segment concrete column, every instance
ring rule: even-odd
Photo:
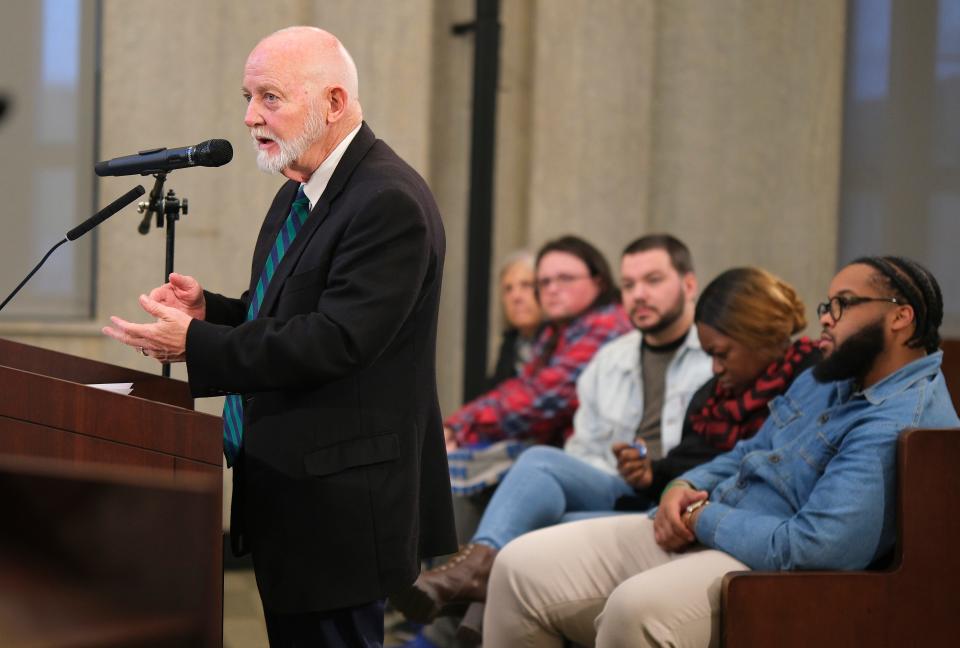
[[[543,0],[535,3],[530,148],[529,221],[531,243],[536,246],[557,235],[571,233],[582,235],[599,247],[616,266],[624,244],[647,229],[649,185],[655,172],[649,161],[654,128],[651,122],[651,94],[655,64],[655,17],[658,5],[632,0],[550,2]]]
[[[657,62],[653,96],[653,145],[649,227],[675,232],[691,246],[703,284],[720,271],[736,265],[755,264],[772,271],[796,287],[808,306],[809,320],[814,320],[813,305],[822,299],[836,266],[844,52],[845,10],[843,3],[821,0],[710,2],[683,0],[657,4]]]

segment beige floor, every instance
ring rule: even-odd
[[[224,572],[224,619],[223,624],[224,648],[262,648],[268,645],[262,610],[252,570],[232,570]]]
[[[252,570],[229,570],[224,572],[224,619],[223,624],[224,648],[263,648],[268,645],[261,606]],[[385,640],[385,648],[389,646],[399,646],[404,642],[401,637],[388,634]],[[391,616],[386,621],[386,627],[391,627],[396,618]]]

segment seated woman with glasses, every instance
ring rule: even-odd
[[[806,326],[803,304],[792,287],[764,270],[756,268],[736,268],[723,273],[708,285],[697,302],[694,319],[702,349],[712,357],[714,377],[696,392],[688,406],[680,444],[659,460],[646,459],[640,445],[623,442],[614,445],[619,474],[610,474],[569,453],[554,448],[536,447],[522,454],[492,498],[470,543],[445,565],[423,573],[409,590],[394,599],[395,606],[414,620],[428,620],[449,604],[482,601],[486,594],[486,583],[496,552],[518,535],[563,521],[572,514],[614,514],[618,500],[630,500],[629,509],[647,509],[656,503],[668,482],[690,468],[732,448],[739,440],[754,436],[768,415],[767,402],[786,391],[795,378],[820,357],[810,338],[790,339]]]
[[[451,476],[455,493],[469,495],[496,484],[523,446],[519,444],[498,444],[495,448],[483,450],[496,442],[512,441],[560,446],[572,431],[572,417],[577,405],[575,382],[582,370],[602,345],[630,330],[630,324],[619,302],[619,296],[608,265],[602,254],[585,240],[574,236],[564,236],[545,244],[537,253],[535,267],[535,287],[544,323],[529,360],[517,377],[507,379],[452,414],[445,420],[445,434],[451,462]]]

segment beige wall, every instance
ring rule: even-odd
[[[703,283],[723,269],[736,265],[756,264],[773,271],[797,287],[814,321],[813,306],[823,298],[836,266],[845,14],[845,4],[831,0],[751,0],[716,2],[685,0],[657,4],[657,63],[653,93],[652,140],[649,227],[674,231],[693,249]]]
[[[761,263],[796,284],[810,306],[824,291],[835,264],[844,24],[844,4],[830,0],[673,0],[664,3],[623,0],[504,0],[497,146],[495,262],[515,246],[535,247],[551,236],[572,231],[593,240],[615,263],[624,243],[648,230],[669,230],[691,243],[703,281],[732,264]],[[265,3],[248,0],[108,0],[104,2],[101,154],[110,157],[154,146],[180,146],[219,136],[234,142],[235,161],[220,169],[197,169],[172,173],[167,185],[190,199],[191,209],[178,228],[177,270],[197,275],[210,289],[238,294],[248,281],[250,253],[262,216],[281,180],[256,171],[242,119],[243,103],[239,89],[243,58],[260,37],[274,29],[303,22],[326,26],[341,37],[358,62],[365,114],[373,129],[424,174],[437,196],[447,226],[448,252],[440,335],[440,391],[446,411],[459,404],[463,336],[462,302],[471,104],[472,38],[452,36],[450,24],[472,19],[472,0],[288,0]],[[139,319],[135,296],[160,282],[163,266],[163,232],[137,235],[138,216],[128,209],[100,229],[97,321],[84,326],[1,325],[0,335],[151,371],[155,365],[95,333],[111,313]],[[101,181],[103,205],[137,182],[132,177]],[[157,25],[178,25],[175,39]],[[219,412],[218,402],[207,402],[203,409]]]
[[[498,132],[497,258],[520,244],[535,248],[549,237],[568,232],[584,235],[606,253],[616,271],[624,244],[648,231],[669,231],[687,242],[694,253],[702,286],[719,272],[734,265],[755,264],[767,267],[798,287],[810,310],[822,297],[835,269],[845,21],[845,5],[831,0],[674,0],[660,2],[568,0],[506,1],[504,11],[504,53]],[[499,324],[499,313],[492,314],[492,326]]]

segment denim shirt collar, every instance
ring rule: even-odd
[[[886,400],[903,392],[918,380],[936,375],[940,368],[942,361],[943,351],[938,351],[911,362],[890,374],[867,389],[855,391],[855,383],[853,379],[836,382],[837,395],[840,401],[845,401],[853,397],[863,397],[873,405],[881,404]]]

